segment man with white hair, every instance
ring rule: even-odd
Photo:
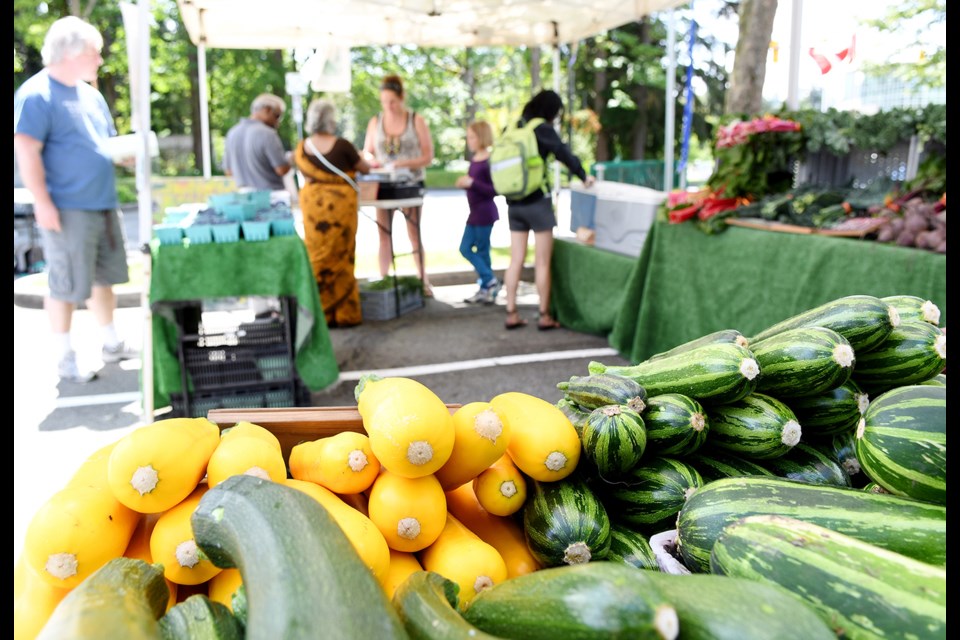
[[[14,148],[23,184],[32,193],[35,220],[40,228],[49,287],[44,303],[53,333],[53,345],[58,355],[58,375],[63,382],[84,383],[96,378],[96,372],[80,369],[71,343],[70,332],[74,308],[85,301],[103,332],[102,360],[109,364],[139,356],[119,339],[114,324],[116,298],[112,286],[129,281],[123,228],[119,213],[113,160],[108,140],[117,133],[108,104],[94,86],[101,63],[102,36],[94,26],[72,15],[55,21],[47,32],[41,51],[44,69],[25,81],[14,95]]]
[[[290,157],[285,150],[277,130],[285,111],[285,104],[282,98],[267,92],[256,97],[251,104],[250,117],[241,120],[229,130],[226,136],[223,166],[226,175],[233,177],[239,188],[276,191],[285,189],[283,178],[291,169]]]

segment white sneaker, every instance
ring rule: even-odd
[[[103,346],[101,356],[104,363],[116,363],[122,361],[139,358],[140,354],[138,351],[128,348],[123,341],[112,347]]]
[[[503,283],[497,279],[495,277],[491,284],[488,285],[487,290],[488,296],[486,300],[483,301],[487,304],[493,304],[496,300],[499,293],[503,285]]]
[[[91,381],[97,377],[96,371],[81,371],[78,366],[75,352],[71,351],[58,362],[58,372],[59,378],[63,381],[79,384],[83,384]]]
[[[470,297],[464,299],[464,302],[469,303],[487,303],[491,302],[490,295],[490,290],[482,288],[479,288],[477,292]]]

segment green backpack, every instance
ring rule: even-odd
[[[523,126],[515,126],[507,129],[493,145],[489,161],[493,186],[497,193],[511,200],[520,200],[543,187],[545,177],[544,159],[540,156],[534,129],[543,122],[544,118],[533,118]]]

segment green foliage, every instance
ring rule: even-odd
[[[849,152],[851,148],[881,152],[889,151],[892,147],[916,134],[921,143],[932,142],[946,145],[946,105],[931,104],[924,107],[912,108],[897,108],[870,114],[862,114],[852,111],[840,111],[833,109],[823,112],[812,110],[801,110],[793,112],[782,112],[779,116],[800,122],[805,140],[805,150],[809,153],[815,153],[822,150],[840,156]]]

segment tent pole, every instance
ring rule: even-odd
[[[211,176],[211,165],[210,152],[211,154],[209,123],[209,114],[205,38],[201,38],[198,48],[198,70],[201,128],[201,142],[204,179],[209,180]]]
[[[788,70],[788,87],[786,105],[788,110],[797,111],[799,103],[799,90],[798,83],[800,59],[800,40],[802,25],[802,8],[803,0],[792,0],[789,65]]]
[[[149,300],[149,287],[151,275],[151,264],[150,241],[152,235],[153,209],[151,189],[151,154],[149,146],[151,127],[150,96],[151,92],[150,71],[150,30],[151,0],[139,0],[138,36],[141,50],[138,60],[139,78],[135,99],[138,103],[138,131],[141,142],[138,148],[137,165],[137,177],[139,224],[139,239],[143,263],[143,285],[141,295],[141,307],[143,314],[143,335],[141,353],[142,403],[142,420],[146,425],[154,421],[152,326],[152,315]]]
[[[668,63],[666,73],[665,100],[664,168],[663,191],[668,192],[673,190],[674,164],[674,131],[676,98],[675,94],[676,58],[676,44],[675,9],[670,9],[667,24],[667,41]]]

